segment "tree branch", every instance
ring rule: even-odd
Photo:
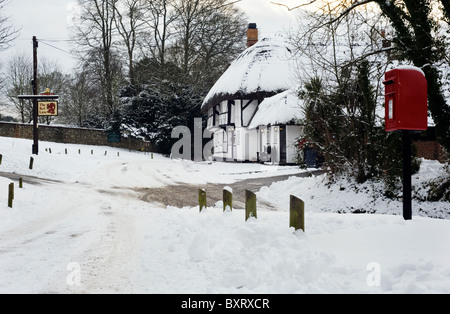
[[[243,1],[241,0],[237,0],[229,3],[226,3],[221,6],[217,7],[216,9],[224,7],[229,5],[233,5],[234,4]]]
[[[311,0],[310,2],[302,4],[299,5],[291,8],[288,6],[284,4],[275,2],[271,2],[272,4],[285,7],[290,11],[297,9],[301,7],[310,5],[316,2],[318,0]]]

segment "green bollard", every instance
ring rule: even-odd
[[[256,201],[256,195],[252,192],[248,190],[245,190],[245,221],[246,221],[251,217],[257,218]]]
[[[305,232],[304,219],[304,202],[300,199],[292,195],[290,197],[290,227],[294,227],[295,229],[296,230],[301,229]]]
[[[231,212],[232,210],[232,193],[231,189],[229,189],[225,188],[223,191],[223,209],[224,213],[228,207]]]
[[[201,212],[203,208],[207,208],[206,193],[207,192],[203,189],[199,189],[199,212]]]
[[[10,183],[12,184],[9,184],[8,195],[8,207],[11,208],[13,207],[14,191],[14,183]]]

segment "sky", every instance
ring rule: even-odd
[[[10,17],[10,22],[16,27],[21,27],[20,35],[13,43],[13,47],[4,52],[0,52],[0,63],[4,63],[11,55],[19,53],[30,53],[32,56],[32,37],[36,36],[39,41],[38,55],[55,61],[62,67],[63,71],[70,71],[76,65],[76,61],[73,56],[69,53],[72,48],[70,41],[72,37],[68,27],[71,19],[72,7],[76,1],[72,0],[11,0],[4,10],[4,14]],[[289,11],[284,7],[272,4],[270,0],[242,0],[235,4],[247,14],[250,23],[256,23],[258,26],[260,37],[270,36],[274,34],[284,32],[295,24],[295,13]],[[279,0],[278,2],[292,6],[300,0]]]

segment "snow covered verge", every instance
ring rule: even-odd
[[[308,210],[314,212],[349,213],[362,213],[402,215],[401,188],[398,200],[387,198],[383,196],[385,188],[382,182],[367,181],[363,184],[357,184],[346,179],[340,178],[333,184],[329,184],[325,174],[317,177],[304,178],[292,177],[286,181],[277,182],[268,187],[263,187],[258,194],[259,198],[268,202],[276,198],[279,210],[288,209],[289,195],[294,195],[304,200],[308,205]],[[432,218],[450,219],[450,204],[445,201],[427,201],[430,185],[435,179],[449,177],[444,165],[436,161],[422,159],[420,171],[412,176],[412,199],[413,215]]]
[[[138,189],[179,184],[203,185],[211,183],[229,184],[243,179],[301,172],[295,167],[276,167],[256,164],[200,163],[168,159],[160,156],[104,147],[59,144],[40,142],[41,152],[36,156],[33,170],[28,169],[32,141],[0,137],[0,154],[4,155],[0,169],[0,293],[197,293],[201,294],[234,293],[450,293],[450,220],[427,218],[417,208],[437,209],[448,212],[448,203],[414,202],[413,221],[403,221],[400,203],[381,199],[372,201],[372,197],[363,186],[358,194],[345,185],[328,188],[323,183],[323,177],[299,178],[294,177],[261,189],[257,194],[258,198],[276,205],[277,211],[259,211],[257,219],[252,218],[245,222],[243,209],[237,208],[223,213],[220,199],[199,214],[198,207],[166,207],[141,201]],[[289,229],[288,205],[289,193],[301,197],[306,203],[305,232]],[[442,172],[441,165],[424,161],[424,167],[414,180],[421,180]],[[378,209],[375,214],[348,214],[348,208],[367,206]],[[7,187],[10,182],[16,183],[13,209],[7,207]],[[23,190],[17,187],[17,179],[22,175],[25,181]]]

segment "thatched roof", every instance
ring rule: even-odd
[[[258,110],[252,120],[249,126],[249,129],[253,129],[259,126],[282,124],[287,124],[293,121],[295,122],[300,119],[304,119],[304,115],[303,102],[293,90],[288,90],[274,96],[267,98],[258,106]]]
[[[230,66],[210,90],[202,105],[203,112],[225,100],[238,99],[262,99],[284,91],[290,88],[291,77],[293,50],[282,38],[264,38],[254,45],[244,51]]]

